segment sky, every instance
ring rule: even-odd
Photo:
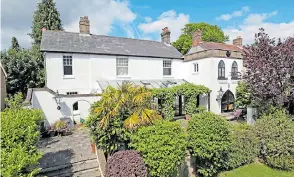
[[[90,30],[92,34],[98,34],[160,41],[160,33],[165,26],[169,27],[171,34],[171,41],[175,41],[181,35],[181,30],[185,24],[190,23],[205,22],[214,25],[220,26],[224,32],[230,39],[229,43],[238,36],[243,37],[243,44],[251,44],[254,40],[254,34],[257,33],[259,28],[263,27],[270,37],[274,38],[285,38],[294,35],[294,0],[246,0],[241,1],[231,0],[212,0],[208,1],[192,0],[95,0],[55,0],[57,9],[60,13],[64,31],[79,32],[79,18],[82,16],[88,16],[90,21]],[[29,48],[32,42],[30,38],[27,34],[30,33],[34,11],[36,10],[37,4],[41,0],[1,0],[1,49],[6,49],[10,47],[11,43],[11,38],[15,36],[22,47]]]

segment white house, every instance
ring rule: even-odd
[[[233,104],[233,99],[237,82],[237,71],[240,71],[242,67],[242,61],[241,50],[238,46],[225,44],[201,42],[201,32],[197,31],[197,35],[193,35],[193,46],[187,54],[183,57],[170,43],[170,35],[171,33],[167,27],[163,29],[161,42],[90,34],[90,25],[88,17],[81,17],[79,25],[80,29],[80,33],[75,33],[60,31],[48,31],[44,30],[42,35],[41,50],[44,54],[46,73],[46,88],[39,88],[29,89],[27,99],[31,104],[33,108],[37,108],[42,109],[47,119],[46,126],[49,126],[58,120],[63,117],[68,117],[78,122],[80,118],[86,118],[91,104],[99,99],[96,93],[100,93],[109,85],[116,87],[126,80],[130,81],[138,85],[147,85],[152,88],[161,87],[165,87],[172,84],[176,85],[186,82],[205,85],[211,89],[211,94],[199,98],[199,104],[205,106],[212,111],[218,113],[229,110],[231,106],[228,101],[228,97]],[[216,99],[220,89],[226,92],[222,98]],[[241,42],[241,37],[234,42]],[[174,106],[179,106],[176,102]]]

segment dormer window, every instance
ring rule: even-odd
[[[238,65],[236,61],[234,61],[232,65],[231,72],[231,79],[234,80],[238,79]]]
[[[221,60],[218,65],[218,79],[223,79],[221,80],[226,79],[225,76],[225,64],[223,60]]]

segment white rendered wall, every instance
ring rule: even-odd
[[[183,62],[181,60],[172,59],[172,76],[163,76],[163,60],[165,59],[159,58],[137,57],[129,57],[129,63],[128,76],[116,76],[116,60],[117,56],[113,56],[86,54],[72,54],[73,72],[73,77],[63,77],[63,65],[62,56],[67,54],[65,53],[54,53],[46,52],[46,81],[47,87],[54,91],[58,90],[60,93],[64,94],[67,92],[72,92],[76,91],[79,94],[86,94],[97,89],[97,80],[107,80],[130,79],[146,80],[155,79],[171,79],[169,78],[182,79],[182,73],[181,69]]]
[[[95,96],[91,97],[65,97],[61,98],[61,102],[60,103],[61,109],[57,111],[57,105],[53,98],[55,96],[50,93],[46,91],[34,91],[32,97],[32,107],[36,109],[40,109],[43,111],[45,118],[46,116],[45,126],[48,127],[52,124],[59,120],[60,118],[67,117],[72,118],[73,114],[74,114],[73,109],[73,104],[78,101],[78,105],[79,109],[77,113],[77,111],[74,112],[79,115],[75,116],[76,117],[86,119],[89,113],[90,104],[94,103],[94,102],[99,100],[100,98]],[[78,120],[74,120],[78,122],[80,121]]]

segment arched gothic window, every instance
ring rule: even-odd
[[[218,65],[218,78],[221,79],[225,79],[225,64],[223,60],[221,60]]]
[[[238,66],[236,61],[234,61],[232,65],[231,71],[231,75],[232,79],[237,79],[238,77]]]

